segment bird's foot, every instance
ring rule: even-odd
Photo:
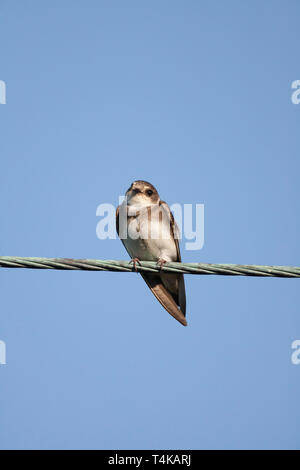
[[[162,270],[163,265],[167,263],[167,261],[161,258],[160,257],[157,261],[157,265],[161,268],[159,269]]]
[[[132,258],[130,261],[130,263],[133,263],[135,271],[137,272],[137,269],[136,264],[138,263],[140,266],[141,264],[140,260],[136,257],[137,258]]]

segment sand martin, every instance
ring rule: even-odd
[[[135,267],[139,261],[155,261],[162,267],[165,262],[181,262],[179,243],[179,230],[167,203],[161,200],[157,191],[153,185],[145,181],[139,180],[133,182],[127,191],[123,203],[116,209],[116,224],[117,232],[127,251],[131,257]],[[186,326],[186,300],[184,278],[182,274],[158,273],[150,273],[142,272],[141,275],[157,299],[170,314],[182,324]]]

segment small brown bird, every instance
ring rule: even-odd
[[[124,201],[116,210],[116,226],[117,232],[127,251],[131,257],[135,267],[139,261],[156,261],[161,268],[165,262],[181,261],[179,242],[179,230],[172,214],[167,204],[161,200],[157,191],[153,185],[145,181],[134,181],[126,193]],[[183,274],[157,273],[150,273],[142,272],[141,275],[157,299],[170,314],[186,327],[186,300],[184,279]]]

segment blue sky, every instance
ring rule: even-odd
[[[7,103],[0,106],[1,140],[0,230],[1,255],[114,259],[129,259],[119,240],[99,240],[96,236],[96,207],[101,203],[116,203],[134,179],[151,180],[167,203],[205,204],[205,242],[202,251],[181,251],[185,262],[300,265],[299,242],[299,139],[300,105],[291,104],[291,83],[299,78],[299,1],[254,1],[76,1],[0,1],[0,77],[7,85]],[[184,328],[164,311],[137,274],[43,271],[2,269],[0,273],[1,293],[0,339],[7,344],[7,365],[0,365],[0,445],[1,449],[93,448],[106,449],[299,448],[300,422],[299,400],[300,366],[291,364],[292,342],[300,338],[299,279],[238,278],[210,276],[186,276],[188,328]]]

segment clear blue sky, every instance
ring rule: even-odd
[[[103,202],[115,204],[134,179],[150,180],[168,203],[205,203],[205,243],[201,252],[182,251],[184,261],[288,265],[300,265],[299,240],[299,141],[300,105],[291,104],[291,83],[300,78],[299,57],[299,1],[117,1],[0,1],[0,77],[7,85],[7,105],[0,105],[1,138],[0,143],[1,167],[0,201],[1,219],[1,255],[129,259],[119,239],[102,241],[96,238],[96,207]],[[1,294],[0,337],[7,344],[7,364],[0,366],[0,447],[5,449],[54,448],[168,448],[300,448],[300,366],[291,364],[291,343],[300,337],[300,280],[186,276],[188,328],[184,328],[165,312],[137,274],[13,270],[0,271]]]

